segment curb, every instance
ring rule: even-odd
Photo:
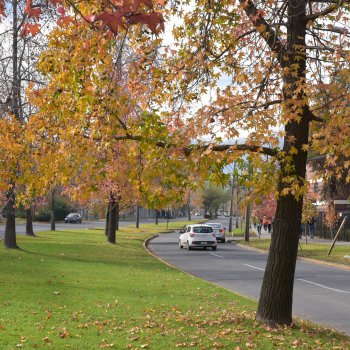
[[[349,266],[342,264],[331,262],[313,259],[305,257],[298,256],[297,259],[303,261],[320,265],[323,265],[338,268],[346,270],[350,270],[350,266]],[[253,251],[259,252],[259,253],[268,255],[268,251],[258,248],[247,246],[243,244],[235,243],[239,246]]]
[[[174,265],[173,265],[157,255],[151,251],[148,247],[149,242],[153,239],[159,236],[158,234],[156,235],[155,235],[146,239],[143,244],[144,247],[149,254],[166,265],[184,273],[192,277],[194,277],[199,278],[199,277],[195,275],[185,271],[181,269]]]
[[[168,262],[151,251],[148,247],[149,242],[153,239],[159,236],[158,234],[148,238],[144,241],[143,245],[146,250],[150,255],[166,265],[193,278],[196,278],[207,283],[219,288],[221,288],[229,292],[237,295],[245,299],[255,302],[257,302],[257,301],[242,294],[238,292],[217,284],[213,282],[209,281],[206,280],[196,275],[183,270],[176,266]]]

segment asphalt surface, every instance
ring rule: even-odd
[[[263,253],[232,243],[218,244],[217,251],[205,250],[197,250],[189,251],[178,248],[179,232],[161,235],[150,241],[149,249],[163,259],[182,270],[223,287],[246,296],[254,300],[258,300],[267,258],[267,254]],[[336,329],[350,335],[350,270],[343,269],[299,260],[297,262],[294,290],[293,315]]]

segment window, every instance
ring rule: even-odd
[[[314,193],[318,193],[319,189],[318,182],[314,182]]]

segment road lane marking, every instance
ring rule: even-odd
[[[325,286],[325,285],[320,284],[310,281],[300,278],[297,278],[297,280],[307,283],[315,285],[320,287],[326,289],[334,291],[341,293],[343,293],[350,294],[350,292],[349,291],[341,290]]]
[[[224,260],[224,257],[214,253],[210,253],[210,254],[220,258],[223,258]]]
[[[263,271],[265,271],[265,269],[261,268],[251,265],[247,264],[242,264],[245,266],[249,267]]]

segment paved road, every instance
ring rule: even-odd
[[[178,248],[178,233],[161,235],[150,242],[149,247],[154,253],[181,269],[209,281],[258,301],[267,255],[232,243],[219,244],[217,251],[205,250],[197,250],[189,251]],[[350,335],[350,270],[341,269],[298,260],[296,270],[294,293],[293,314],[311,321],[333,327]]]

